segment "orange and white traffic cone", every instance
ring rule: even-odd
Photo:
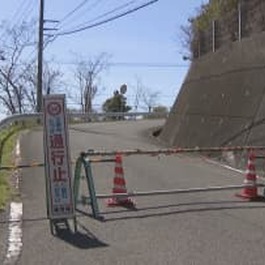
[[[247,167],[245,181],[244,179],[244,184],[249,185],[249,186],[244,188],[240,194],[235,194],[238,196],[247,199],[256,199],[259,197],[257,193],[257,188],[256,184],[257,176],[256,178],[255,159],[255,155],[252,150],[251,152],[250,150]]]
[[[126,182],[124,177],[124,173],[122,163],[122,157],[120,154],[116,154],[115,159],[115,171],[114,182],[114,186],[112,191],[114,195],[116,194],[120,194],[127,193]],[[109,206],[116,206],[133,207],[136,205],[135,204],[133,200],[127,196],[117,197],[114,196],[114,197],[107,200],[108,207]]]

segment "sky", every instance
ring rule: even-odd
[[[126,84],[128,104],[133,107],[135,103],[137,80],[140,80],[148,95],[158,93],[153,105],[163,105],[171,108],[177,96],[189,68],[189,61],[184,61],[183,56],[187,51],[182,43],[183,35],[180,28],[188,24],[187,20],[196,14],[196,10],[208,0],[159,0],[151,5],[113,21],[73,34],[58,37],[44,49],[44,60],[52,62],[53,66],[60,69],[64,73],[65,86],[75,94],[74,74],[78,58],[86,59],[95,58],[105,52],[108,56],[109,67],[101,74],[98,86],[99,91],[93,102],[94,108],[100,110],[103,102],[112,95],[114,90],[119,89],[122,84]],[[44,16],[46,20],[58,20],[60,23],[45,22],[45,28],[59,28],[54,31],[45,31],[46,34],[65,32],[102,21],[151,1],[149,0],[75,0],[45,0],[45,11]],[[23,21],[38,17],[39,0],[1,0],[0,9],[0,21],[6,21],[12,25],[17,25]],[[37,51],[34,45],[29,52],[28,58],[36,58]],[[70,99],[67,104],[72,107],[77,107],[75,99]],[[144,103],[140,103],[140,110],[146,110]],[[79,7],[72,15],[65,17],[69,13]],[[0,30],[0,39],[6,37]],[[33,38],[37,41],[37,34]]]

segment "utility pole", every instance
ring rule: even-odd
[[[43,64],[43,37],[44,17],[44,0],[40,0],[39,19],[39,31],[38,50],[38,56],[37,79],[37,107],[36,111],[39,112],[43,111],[42,110],[42,86]]]

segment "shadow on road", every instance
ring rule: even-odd
[[[142,212],[144,213],[138,214],[128,215],[130,212],[122,210],[103,212],[100,213],[106,215],[111,214],[126,213],[126,216],[120,216],[116,217],[104,218],[104,222],[110,222],[122,220],[139,219],[154,217],[167,216],[181,214],[185,214],[198,212],[207,212],[216,211],[229,210],[263,209],[265,208],[265,204],[257,205],[257,201],[254,205],[249,204],[252,202],[244,201],[219,201],[215,202],[197,202],[178,204],[162,205],[149,207],[139,208],[135,211],[137,213]],[[160,209],[169,209],[171,210],[161,212],[149,213],[146,211],[154,210],[158,210]],[[173,210],[172,207],[182,207],[190,207],[187,209],[181,209]],[[234,203],[236,205],[230,205]]]
[[[86,228],[81,224],[80,223],[78,224],[81,229],[82,227],[82,232],[80,231],[73,232],[68,223],[64,226],[56,226],[55,228],[56,232],[55,236],[64,241],[78,248],[82,249],[86,249],[102,247],[106,247],[109,246],[95,237],[97,236],[94,235]]]

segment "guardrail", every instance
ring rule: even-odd
[[[8,127],[16,122],[20,122],[35,119],[40,119],[42,118],[42,114],[40,113],[32,113],[30,114],[15,114],[11,116],[9,116],[0,121],[0,130],[4,129]]]
[[[128,113],[120,112],[114,112],[110,113],[89,113],[91,114],[83,113],[68,113],[68,119],[70,120],[85,121],[83,122],[94,120],[99,120],[103,118],[111,118],[116,117],[126,119],[137,119],[137,117],[148,117],[165,118],[168,114],[160,113],[136,112]],[[0,130],[10,126],[11,125],[16,122],[21,122],[31,120],[38,120],[42,121],[42,113],[32,113],[28,114],[15,114],[11,116],[7,117],[0,121]]]

